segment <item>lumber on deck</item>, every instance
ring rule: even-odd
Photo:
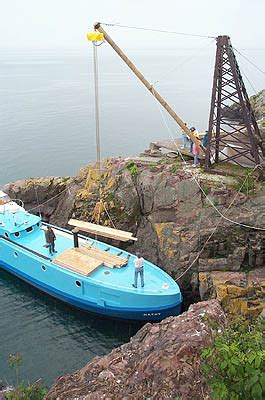
[[[59,266],[70,270],[82,275],[87,276],[99,267],[103,265],[103,262],[88,255],[81,252],[79,248],[71,248],[73,249],[68,249],[55,258],[53,259],[53,263]]]
[[[68,222],[69,225],[76,227],[80,230],[83,231],[88,232],[93,234],[110,238],[126,242],[127,241],[132,240],[136,241],[138,239],[134,237],[133,237],[131,232],[115,229],[87,222],[81,221],[74,219],[70,219]]]
[[[109,253],[107,253],[103,250],[97,249],[90,246],[90,245],[85,244],[80,247],[80,251],[87,255],[96,259],[100,261],[106,266],[111,268],[118,267],[118,268],[124,266],[128,263],[128,259]]]

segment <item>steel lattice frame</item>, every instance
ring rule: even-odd
[[[217,41],[216,57],[213,83],[211,105],[210,111],[208,133],[208,139],[206,153],[206,167],[208,168],[215,163],[226,162],[232,161],[237,164],[245,166],[259,166],[260,177],[262,174],[262,167],[264,152],[264,145],[246,90],[233,50],[230,40],[228,36],[218,36]],[[232,106],[234,104],[238,106],[242,119],[241,125],[238,121],[228,119],[225,115],[225,111],[229,110],[231,114],[236,112]]]

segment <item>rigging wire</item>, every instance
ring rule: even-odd
[[[206,246],[216,231],[218,227],[221,223],[222,222],[222,218],[220,218],[218,222],[208,238],[205,242],[203,246],[200,251],[192,262],[184,272],[176,278],[177,281],[183,277],[192,267],[199,258]],[[258,166],[255,166],[255,167],[245,178],[240,188],[234,197],[234,198],[226,210],[224,214],[224,215],[227,214],[227,213],[235,201],[244,185],[249,176],[253,174],[255,170]]]
[[[95,100],[95,111],[96,131],[96,141],[97,161],[97,165],[100,170],[100,160],[101,156],[100,147],[100,133],[99,112],[99,102],[98,81],[98,66],[97,47],[98,47],[93,41],[93,45],[94,65],[94,80]]]
[[[242,74],[248,82],[250,86],[256,95],[258,92],[253,85],[247,76],[242,69],[242,67],[240,67],[240,70]]]
[[[245,59],[259,71],[264,74],[265,74],[265,71],[264,71],[258,66],[253,62],[246,56],[243,54],[238,50],[234,47],[232,47],[233,49],[234,50],[239,54]]]
[[[187,63],[196,57],[205,49],[215,41],[215,39],[212,40],[205,45],[201,47],[195,52],[190,56],[184,60],[172,69],[162,75],[160,79],[153,82],[152,86],[159,83],[167,76],[167,77],[174,72]]]
[[[220,212],[205,192],[194,173],[192,171],[193,178],[195,182],[211,205],[220,216],[229,222],[246,228],[258,230],[265,231],[265,228],[261,227],[252,226],[247,224],[240,223],[236,221],[230,219],[226,217],[225,216],[224,214]],[[155,96],[152,87],[153,97],[154,97],[158,107],[163,120],[166,126],[170,136],[173,141],[173,142],[181,157],[186,166],[188,166],[188,164],[184,158],[175,139],[174,138],[168,125],[165,119],[161,109],[157,100]]]
[[[118,23],[106,23],[100,22],[101,25],[107,26],[111,26],[125,28],[139,30],[155,32],[164,33],[174,34],[179,35],[195,37],[208,38],[214,39],[216,38],[215,36],[211,36],[198,34],[186,33],[182,32],[170,31],[166,30],[149,28],[136,26],[132,26],[122,25]]]
[[[231,207],[234,203],[246,181],[254,172],[258,166],[257,164],[254,169],[247,174],[241,186],[234,197],[232,201],[227,208],[223,214],[216,208],[203,189],[195,176],[192,171],[193,178],[195,182],[203,193],[204,195],[221,217],[220,219],[204,244],[200,251],[191,263],[175,280],[177,281],[183,277],[192,267],[199,258],[206,246],[209,242],[216,231],[218,227],[221,223],[223,219],[227,220],[236,224],[246,227],[254,229],[265,230],[264,228],[253,227],[243,224],[238,223],[229,219],[225,216],[228,212]],[[188,165],[182,154],[175,140],[165,119],[160,106],[156,98],[155,99],[156,103],[158,107],[159,111],[171,137],[185,165]]]

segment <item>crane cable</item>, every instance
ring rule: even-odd
[[[252,175],[258,166],[257,164],[251,172],[247,174],[241,186],[234,197],[232,201],[227,208],[224,213],[225,214],[220,213],[218,209],[214,205],[205,192],[199,183],[192,171],[193,178],[196,183],[207,199],[214,208],[221,216],[220,220],[218,222],[209,236],[205,242],[203,246],[197,255],[191,263],[175,280],[177,281],[181,279],[192,267],[199,258],[208,243],[216,231],[218,227],[221,223],[223,218],[236,224],[246,227],[255,229],[264,230],[264,228],[253,227],[243,224],[238,223],[229,219],[225,216],[234,203],[249,176]],[[160,106],[156,98],[155,99],[157,105],[163,120],[174,143],[182,159],[186,166],[188,165],[181,152],[175,140],[165,119]]]
[[[234,50],[245,59],[253,66],[259,71],[264,74],[265,74],[265,71],[263,70],[253,62],[246,56],[243,54],[238,50],[234,47],[232,47],[233,49]]]
[[[139,30],[148,31],[154,32],[165,33],[180,35],[186,36],[197,37],[214,39],[217,37],[213,36],[205,35],[188,33],[172,31],[165,30],[159,29],[148,28],[144,27],[134,26],[122,25],[118,23],[108,23],[100,22],[100,25],[117,27],[124,28]]]
[[[95,41],[92,42],[93,46],[94,66],[94,79],[95,101],[95,109],[96,131],[96,138],[97,160],[97,166],[99,173],[99,200],[98,204],[99,204],[97,219],[97,223],[100,224],[100,220],[102,205],[114,229],[116,229],[115,225],[109,213],[106,208],[105,204],[102,197],[102,185],[101,162],[100,139],[100,131],[99,108],[99,101],[98,78],[98,62],[97,49],[103,42],[99,44]]]
[[[260,230],[265,231],[265,228],[261,227],[252,226],[235,221],[228,218],[217,209],[217,208],[211,200],[207,195],[202,187],[196,177],[192,171],[193,178],[197,185],[211,205],[220,216],[229,222],[230,222],[237,225],[252,229]],[[188,166],[188,164],[184,158],[175,139],[174,138],[168,125],[165,119],[159,104],[154,94],[153,90],[152,89],[153,97],[154,97],[161,115],[164,122],[166,126],[170,136],[173,141],[173,142],[181,157],[186,166]],[[258,164],[257,167],[259,166]]]

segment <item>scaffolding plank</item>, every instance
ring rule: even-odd
[[[104,226],[74,219],[70,219],[68,222],[69,225],[76,227],[80,230],[83,231],[91,233],[95,235],[97,235],[106,237],[111,238],[122,241],[137,240],[137,238],[133,237],[131,232],[129,232],[112,228],[108,227],[104,227]]]

